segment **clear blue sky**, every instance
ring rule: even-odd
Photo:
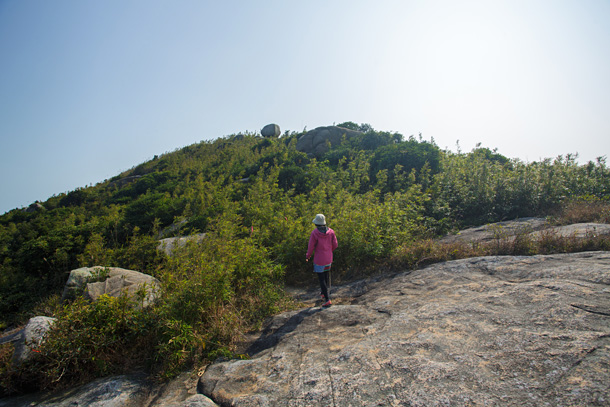
[[[197,142],[245,131],[257,132],[267,123],[278,123],[282,130],[298,131],[348,121],[371,124],[375,129],[433,137],[440,147],[454,150],[458,139],[462,150],[469,151],[479,142],[507,156],[529,161],[578,152],[582,163],[610,153],[610,0],[409,1],[405,0],[248,1],[158,0],[0,0],[0,213],[83,186],[98,183],[157,155]]]

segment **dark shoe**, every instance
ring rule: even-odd
[[[331,300],[329,300],[321,306],[324,308],[327,308],[331,306],[332,305]]]

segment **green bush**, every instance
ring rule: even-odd
[[[124,220],[125,224],[138,227],[145,233],[152,231],[156,220],[159,220],[162,227],[170,225],[173,221],[175,217],[181,215],[185,207],[186,203],[183,199],[173,199],[169,193],[148,193],[128,204],[125,209]]]
[[[282,280],[283,268],[267,258],[265,249],[258,247],[253,238],[238,238],[239,231],[229,217],[215,225],[216,230],[209,233],[203,241],[187,245],[176,252],[160,275],[163,287],[163,301],[159,307],[165,325],[159,349],[159,359],[163,366],[162,370],[164,375],[176,374],[200,350],[206,355],[223,350],[231,350],[243,331],[259,326],[266,317],[280,310],[289,303],[284,299]]]
[[[20,376],[24,383],[33,383],[32,377],[37,376],[36,384],[39,390],[66,386],[83,382],[110,374],[122,373],[132,370],[135,366],[144,367],[150,363],[150,352],[154,343],[154,334],[158,320],[155,313],[137,306],[137,302],[131,300],[125,296],[117,298],[104,295],[92,303],[80,299],[66,307],[56,316],[57,320],[51,329],[42,345],[33,351],[35,356],[21,367]]]

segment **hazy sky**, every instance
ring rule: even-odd
[[[283,130],[298,131],[348,121],[371,124],[375,129],[433,138],[440,147],[454,150],[458,139],[462,150],[469,151],[479,142],[507,156],[527,161],[579,152],[582,163],[610,153],[610,0],[413,1],[409,0],[242,1],[164,0],[0,0],[0,213],[109,178],[157,155],[197,142],[246,131],[257,132],[267,123],[277,123]]]

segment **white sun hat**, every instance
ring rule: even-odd
[[[314,224],[318,226],[322,226],[326,225],[326,220],[324,215],[322,214],[317,214],[314,220],[313,221]]]

